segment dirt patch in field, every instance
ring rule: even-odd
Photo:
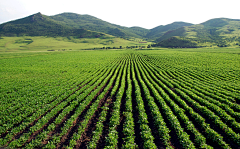
[[[108,110],[105,122],[103,122],[103,126],[104,126],[103,130],[102,135],[100,138],[98,144],[97,142],[97,147],[95,148],[100,149],[101,149],[105,147],[106,142],[105,138],[106,138],[109,132],[109,125],[108,125],[110,121],[111,115],[112,117],[113,108],[113,104],[116,100],[116,93],[117,93],[119,89],[119,85],[118,88],[116,92],[113,96],[112,95],[109,101],[108,100],[109,107],[108,105],[109,109],[110,110]],[[113,87],[114,87],[116,83],[117,77],[114,81],[112,88]],[[122,76],[123,72],[124,71],[120,72],[120,70],[118,75]],[[119,81],[121,82],[121,78]]]
[[[54,130],[49,133],[47,138],[43,141],[42,140],[42,145],[46,145],[53,135],[60,133],[61,133],[61,129],[64,125],[64,124],[66,121],[68,119],[73,115],[75,110],[76,110],[77,107],[76,107],[71,111],[69,111],[71,112],[67,114],[57,126],[56,124],[55,130]]]
[[[100,149],[104,148],[105,144],[105,138],[107,137],[109,130],[109,125],[108,125],[110,121],[112,111],[113,105],[113,100],[114,102],[116,98],[114,97],[110,98],[112,99],[108,99],[109,101],[108,100],[109,107],[108,105],[109,109],[110,110],[108,110],[105,122],[103,122],[103,126],[104,126],[103,130],[102,135],[100,138],[96,148],[99,149]]]

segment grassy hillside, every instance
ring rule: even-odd
[[[67,26],[69,26],[80,29],[81,28],[93,31],[101,32],[109,34],[114,36],[121,37],[137,37],[139,38],[143,36],[145,34],[139,33],[139,29],[136,30],[135,28],[129,28],[113,24],[110,23],[97,18],[89,15],[83,15],[72,13],[63,13],[54,16],[50,16],[51,19],[53,19],[58,22]],[[140,30],[148,31],[147,29],[143,29],[143,28]]]
[[[42,13],[38,13],[24,18],[9,22],[0,25],[0,36],[48,36],[52,37],[57,36],[73,36],[77,38],[91,38],[102,37],[106,35],[98,32],[94,32],[83,29],[77,29],[67,26],[64,25],[52,19],[47,16],[40,14]]]
[[[196,43],[198,42],[192,41],[192,40],[187,38],[181,37],[175,36],[177,37],[172,37],[166,40],[164,40],[154,45],[154,46],[158,46],[172,48],[196,48],[200,46]]]
[[[185,36],[186,32],[186,31],[185,27],[183,27],[173,30],[171,30],[162,35],[160,38],[156,39],[157,42],[159,42],[170,38],[174,36]]]
[[[150,30],[148,29],[143,28],[139,27],[130,27],[130,28],[117,25],[113,24],[110,23],[97,18],[89,15],[83,15],[72,13],[63,13],[54,16],[50,16],[50,18],[55,20],[62,24],[76,28],[83,28],[88,30],[101,32],[109,34],[114,36],[128,38],[130,37],[141,38],[155,39],[159,37],[165,33],[166,32],[170,30],[176,29],[185,26],[189,26],[193,24],[182,22],[174,22],[174,23],[163,26],[159,26]]]
[[[126,39],[135,38],[143,38],[150,30],[138,27],[132,27],[130,28],[112,24],[97,18],[89,15],[83,15],[72,13],[64,13],[53,16],[47,16],[40,14],[42,13],[38,13],[24,18],[5,23],[0,25],[0,36],[51,36],[49,37],[60,36],[65,37],[70,36],[74,36],[77,38],[92,38],[104,36],[104,33],[112,35],[117,37],[121,37]]]
[[[210,46],[227,47],[239,45],[240,41],[239,35],[240,33],[240,20],[236,20],[224,18],[218,18],[216,19],[212,19],[200,24],[196,25],[188,26],[169,31],[167,32],[161,37],[156,40],[157,42],[161,42],[168,39],[174,36],[184,37],[191,41],[196,42],[198,46]],[[178,46],[181,47],[181,45]]]
[[[161,37],[165,33],[169,31],[174,30],[180,28],[184,26],[190,26],[194,24],[182,22],[175,22],[170,24],[163,26],[165,25],[161,25],[156,27],[152,29],[151,29],[149,33],[147,33],[145,37],[147,38],[154,39]]]
[[[47,16],[40,14],[42,13],[38,13],[24,18],[9,22],[0,25],[0,36],[11,36],[9,37],[18,36],[46,36],[55,37],[59,36],[64,37],[72,36],[76,38],[96,38],[105,36],[107,34],[127,39],[137,38],[144,39],[148,39],[152,40],[162,36],[166,32],[180,27],[192,25],[193,24],[181,22],[175,22],[171,24],[164,26],[159,26],[150,30],[145,28],[137,27],[126,27],[109,23],[98,18],[88,15],[83,15],[72,13],[64,13],[52,16]]]
[[[145,47],[150,44],[151,44],[151,42],[143,43],[139,43],[139,41],[133,41],[127,40],[120,38],[112,37],[110,36],[106,38],[83,38],[63,37],[54,37],[34,36],[36,37],[28,36],[23,36],[21,37],[2,37],[0,40],[0,52],[4,52],[25,51],[45,51],[49,50],[54,51],[64,51],[75,50],[90,49],[107,47],[112,49],[115,48],[120,48],[120,46],[123,48],[134,46],[145,46]]]

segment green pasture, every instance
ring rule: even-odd
[[[133,40],[128,40],[120,38],[111,37],[111,36],[104,38],[84,38],[62,37],[48,37],[40,36],[30,37],[27,36],[23,37],[1,37],[0,40],[0,52],[8,52],[25,51],[23,52],[30,51],[66,51],[77,50],[90,49],[107,47],[114,48],[118,48],[120,47],[124,48],[128,46],[146,46],[152,43],[150,42],[142,43],[141,44],[139,39]]]

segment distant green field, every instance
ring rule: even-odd
[[[25,38],[21,37],[1,38],[8,43],[3,46],[10,48],[0,51],[0,147],[15,148],[81,148],[101,149],[106,148],[123,148],[127,149],[142,148],[166,148],[171,149],[175,148],[192,149],[196,148],[237,149],[240,145],[240,52],[239,48],[165,49],[151,49],[147,50],[133,49],[109,50],[78,50],[76,43],[70,42],[66,38],[48,39],[44,37]],[[69,49],[75,47],[75,50],[47,52],[54,47]],[[30,47],[24,52],[15,52],[21,49],[20,45]],[[84,39],[89,42],[103,42],[103,40]],[[52,45],[52,48],[37,47],[37,45]],[[114,39],[114,44],[121,43],[122,39]],[[125,41],[126,46],[131,41]],[[13,52],[2,52],[8,50]]]
[[[71,37],[47,37],[39,36],[31,37],[25,36],[27,37],[1,37],[0,40],[0,52],[4,52],[29,51],[45,51],[50,50],[61,51],[78,50],[87,49],[100,48],[107,47],[114,48],[112,47],[118,48],[122,45],[122,48],[129,46],[146,46],[150,44],[151,44],[151,42],[141,43],[138,42],[143,42],[139,39],[135,39],[128,40],[120,38],[113,37],[111,36],[105,38],[107,39],[93,38],[78,38],[78,39]]]

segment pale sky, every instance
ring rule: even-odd
[[[49,16],[59,14],[65,12],[70,12],[80,14],[87,14],[91,15],[108,22],[119,25],[128,27],[137,26],[149,29],[153,28],[160,25],[164,25],[172,23],[176,21],[181,21],[190,23],[197,24],[201,23],[213,18],[218,18],[222,17],[234,19],[240,19],[239,10],[239,0],[169,0],[99,0],[0,0],[0,24],[9,21],[17,19],[31,15],[40,12],[45,15]]]

